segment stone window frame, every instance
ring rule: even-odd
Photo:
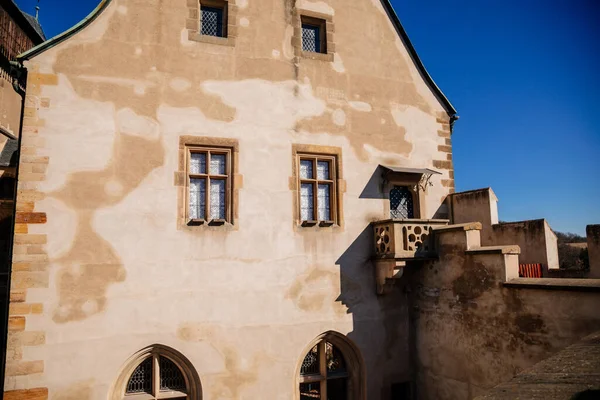
[[[343,196],[346,187],[346,183],[343,179],[343,172],[342,153],[341,148],[332,146],[292,144],[292,176],[290,179],[290,186],[294,193],[293,200],[294,214],[294,225],[300,229],[343,228],[344,224],[343,215]],[[300,161],[302,157],[322,159],[326,159],[330,160],[331,173],[334,177],[333,193],[330,194],[331,202],[331,209],[332,221],[302,221],[301,217],[300,202]],[[318,213],[317,208],[313,212]]]
[[[178,189],[178,229],[185,230],[219,229],[238,229],[238,217],[239,191],[241,187],[242,177],[238,172],[239,160],[239,143],[236,139],[220,138],[201,136],[191,136],[187,135],[179,137],[179,154],[178,169],[175,173],[175,185]],[[195,220],[189,218],[189,164],[190,154],[195,151],[202,152],[210,151],[228,154],[227,162],[228,166],[228,190],[225,220]]]
[[[357,346],[346,336],[340,333],[333,331],[329,331],[320,335],[312,341],[303,349],[296,367],[294,386],[294,400],[300,400],[300,383],[303,383],[301,377],[301,367],[306,356],[315,346],[328,341],[340,350],[344,358],[348,373],[348,389],[347,396],[348,400],[366,400],[366,383],[365,362]]]
[[[298,57],[323,61],[330,62],[334,61],[335,48],[334,37],[335,27],[332,16],[308,10],[298,9],[294,9],[292,22],[294,29],[294,35],[292,41],[296,56]],[[307,52],[303,51],[302,42],[302,24],[303,19],[310,21],[314,25],[318,23],[322,24],[324,36],[326,39],[324,40],[326,53]]]
[[[154,375],[154,371],[158,371],[156,364],[159,357],[165,357],[174,363],[182,373],[186,383],[186,393],[181,392],[181,396],[185,396],[187,400],[202,400],[202,388],[199,376],[193,365],[187,358],[177,351],[164,345],[154,344],[141,350],[136,353],[126,361],[124,366],[121,370],[113,387],[110,400],[143,400],[167,398],[172,398],[175,393],[167,392],[161,397],[160,390],[158,395],[152,395],[144,393],[140,394],[126,394],[127,386],[132,375],[136,368],[143,362],[149,358],[152,357],[155,364],[153,369],[153,382],[156,390],[156,378]]]
[[[189,224],[201,224],[208,223],[214,225],[221,225],[231,221],[232,201],[231,203],[232,191],[232,152],[230,147],[210,147],[204,146],[188,145],[186,153],[187,162],[186,163],[186,174],[187,178],[186,183],[189,183],[193,179],[205,179],[205,210],[203,218],[192,218],[190,215],[190,193],[188,185],[186,203],[186,218]],[[211,217],[211,180],[225,181],[225,209],[223,218],[217,218],[215,219]],[[205,154],[205,173],[194,173],[190,170],[190,166],[193,154]],[[216,155],[225,155],[225,174],[215,174],[210,171],[210,167],[211,159]]]
[[[237,7],[234,0],[187,0],[188,12],[188,17],[186,21],[186,27],[188,31],[188,40],[197,42],[235,47],[237,35]],[[201,14],[201,6],[215,7],[224,9],[224,29],[226,33],[226,37],[220,37],[200,34]]]

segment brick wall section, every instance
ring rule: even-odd
[[[21,390],[10,390],[17,388],[22,388],[23,384],[17,384],[18,377],[44,373],[44,360],[26,359],[24,352],[24,347],[41,346],[46,342],[45,332],[28,329],[28,319],[39,318],[45,311],[44,304],[28,300],[28,292],[49,287],[48,257],[45,247],[47,240],[46,234],[29,234],[30,226],[46,224],[46,214],[38,209],[37,203],[46,196],[38,190],[39,183],[45,179],[49,158],[44,155],[44,139],[40,134],[40,127],[44,127],[44,122],[38,116],[39,108],[50,108],[50,102],[46,99],[41,98],[42,87],[46,85],[57,85],[58,79],[57,75],[41,74],[34,69],[29,72],[22,135],[22,142],[17,191],[14,241],[10,295],[8,336],[6,358],[5,399],[14,400],[48,400],[48,390],[44,388],[25,388]]]
[[[455,192],[454,171],[452,153],[451,128],[448,114],[444,112],[440,112],[437,116],[437,123],[441,126],[438,131],[438,135],[443,142],[443,144],[438,145],[438,151],[444,154],[443,158],[433,161],[433,167],[444,172],[444,170],[448,170],[448,178],[441,181],[442,185],[449,188],[451,194]]]

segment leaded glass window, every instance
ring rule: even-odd
[[[218,37],[225,37],[224,22],[224,14],[225,16],[224,8],[217,7],[201,6],[201,34],[206,35]]]
[[[348,400],[348,394],[349,374],[346,366],[346,362],[342,353],[337,347],[325,340],[320,342],[311,349],[305,357],[301,366],[300,373],[300,383],[299,387],[301,400]]]
[[[189,148],[188,175],[189,180],[188,189],[188,219],[192,221],[230,221],[231,205],[231,149],[205,148]]]
[[[314,52],[320,52],[320,30],[318,26],[311,25],[307,24],[302,24],[302,47],[303,51]]]
[[[326,21],[316,18],[301,16],[301,23],[302,45],[302,50],[306,52],[322,53],[326,53]]]
[[[414,218],[414,211],[413,196],[411,192],[408,187],[404,186],[395,186],[390,192],[390,217],[394,219],[410,219]]]
[[[299,202],[300,220],[305,225],[311,223],[332,224],[336,222],[336,192],[335,194],[336,186],[335,171],[336,159],[334,156],[300,155],[298,165],[299,172],[298,176],[299,180]]]
[[[181,370],[173,361],[166,357],[158,354],[152,354],[138,365],[132,374],[128,381],[125,393],[125,400],[128,396],[145,393],[148,396],[143,399],[171,399],[182,400],[189,399],[187,395],[188,391],[185,378]]]

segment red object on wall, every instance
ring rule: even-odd
[[[542,278],[542,264],[520,264],[519,267],[519,277],[532,278]]]

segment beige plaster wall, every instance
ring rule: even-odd
[[[548,269],[559,269],[558,257],[557,238],[545,219],[539,220],[535,220],[503,223],[492,226],[493,237],[492,242],[497,245],[502,245],[517,244],[521,249],[521,253],[518,261],[523,264],[542,264],[543,276],[547,276]]]
[[[498,224],[497,197],[490,187],[482,189],[468,191],[452,194],[450,197],[451,223],[458,224],[473,222],[479,222],[482,224],[481,239],[482,244],[487,245],[491,245],[493,238],[492,224]]]
[[[205,399],[290,399],[296,390],[295,373],[307,344],[321,333],[335,329],[357,344],[365,361],[368,399],[386,398],[391,383],[411,380],[406,301],[402,292],[378,299],[371,264],[371,221],[386,218],[383,195],[361,195],[379,164],[418,167],[444,166],[427,193],[425,217],[432,217],[453,186],[451,164],[447,156],[450,133],[447,116],[420,76],[378,0],[299,2],[296,7],[331,15],[335,24],[335,55],[333,63],[295,57],[292,47],[292,0],[237,0],[235,47],[189,41],[186,23],[189,1],[113,0],[104,13],[83,31],[25,64],[30,70],[18,202],[25,207],[17,219],[13,265],[14,301],[23,303],[9,324],[14,339],[7,363],[6,390],[47,388],[50,399],[105,400],[125,361],[138,350],[157,342],[174,348],[189,358],[200,376]],[[239,143],[239,212],[235,229],[180,230],[177,225],[177,190],[174,177],[178,167],[179,138],[184,135],[236,139]],[[293,221],[292,144],[340,147],[343,158],[343,227],[302,229]]]
[[[482,394],[499,383],[505,382],[521,371],[600,328],[600,313],[597,306],[600,299],[597,281],[594,288],[580,288],[574,282],[572,286],[554,287],[553,290],[524,287],[507,287],[503,285],[507,262],[506,257],[518,257],[490,252],[465,252],[464,242],[465,232],[455,231],[436,235],[439,241],[440,260],[426,267],[410,269],[405,272],[408,286],[415,289],[411,295],[411,316],[417,372],[418,399],[470,399]]]

